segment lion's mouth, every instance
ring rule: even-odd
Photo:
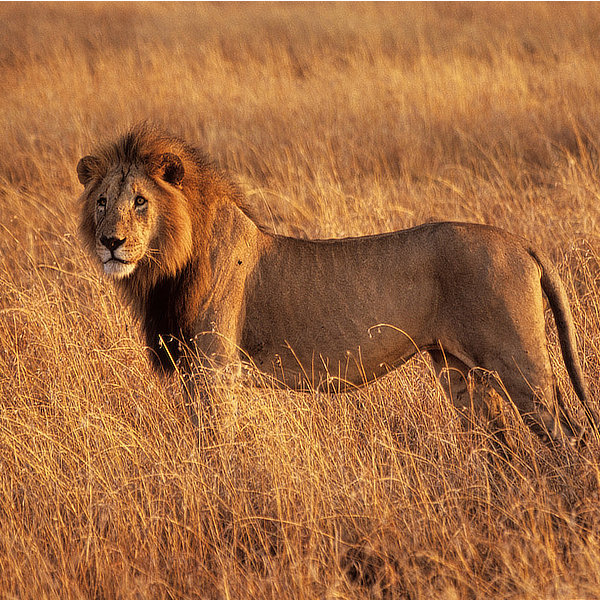
[[[113,277],[120,278],[126,277],[134,271],[137,265],[137,261],[129,261],[113,256],[106,261],[102,261],[103,269],[105,274]]]
[[[104,266],[105,265],[112,262],[115,262],[126,265],[133,264],[133,261],[129,261],[118,258],[119,257],[112,256],[112,257],[105,261],[103,261]]]

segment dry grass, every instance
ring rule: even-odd
[[[583,452],[544,449],[514,417],[515,455],[507,462],[497,455],[481,423],[465,430],[438,390],[423,358],[356,395],[331,397],[242,388],[225,390],[213,399],[220,414],[214,439],[196,438],[183,413],[177,382],[162,382],[151,372],[136,327],[76,240],[77,159],[99,138],[107,139],[137,120],[152,119],[199,143],[236,174],[252,200],[269,207],[269,218],[279,231],[325,236],[379,232],[442,218],[490,223],[524,235],[551,254],[565,278],[573,304],[584,365],[594,402],[600,401],[599,192],[600,9],[598,5],[170,4],[0,4],[0,74],[0,598],[598,598],[600,587],[599,441]],[[551,353],[563,389],[570,390],[551,326]]]

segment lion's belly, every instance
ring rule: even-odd
[[[355,386],[359,386],[385,374],[410,358],[417,350],[409,340],[403,340],[396,334],[386,334],[385,327],[374,329],[372,343],[347,349],[341,353],[339,350],[302,347],[296,350],[290,345],[283,343],[277,346],[264,348],[250,356],[257,368],[287,386],[294,388],[303,388],[308,384],[314,388],[329,383],[343,388],[345,383]]]
[[[417,351],[433,344],[436,340],[429,336],[429,329],[423,325],[431,316],[431,311],[422,306],[413,310],[411,323],[404,322],[399,306],[396,317],[387,310],[369,315],[359,311],[360,318],[349,318],[341,307],[337,317],[321,321],[314,316],[304,314],[302,318],[274,320],[270,325],[264,323],[261,331],[249,329],[244,337],[243,350],[257,368],[289,387],[305,387],[307,383],[313,387],[325,384],[339,382],[343,388],[344,381],[353,386],[361,385],[385,374],[414,355]]]

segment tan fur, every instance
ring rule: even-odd
[[[361,385],[388,372],[421,350],[429,351],[445,386],[458,407],[469,403],[466,377],[476,366],[497,373],[516,407],[538,432],[575,439],[576,433],[565,413],[557,421],[543,405],[558,400],[546,345],[542,291],[546,291],[557,320],[563,354],[576,391],[595,427],[597,423],[588,403],[574,341],[573,322],[562,284],[547,259],[530,249],[526,241],[492,227],[454,223],[436,223],[382,235],[332,240],[302,240],[273,235],[256,223],[237,188],[196,149],[144,125],[81,160],[77,170],[83,184],[81,232],[89,248],[103,260],[108,256],[100,237],[124,239],[120,251],[130,264],[114,263],[108,270],[140,319],[156,365],[168,370],[177,362],[191,374],[200,366],[226,366],[246,360],[281,383],[299,389]],[[134,202],[139,193],[148,199],[144,215]],[[106,197],[106,208],[97,210],[97,200]]]

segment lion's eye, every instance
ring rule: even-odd
[[[140,207],[146,204],[147,202],[146,198],[140,195],[139,195],[135,197],[134,203],[136,207]]]
[[[105,207],[107,202],[107,201],[106,197],[102,196],[97,199],[97,206],[100,207]]]

